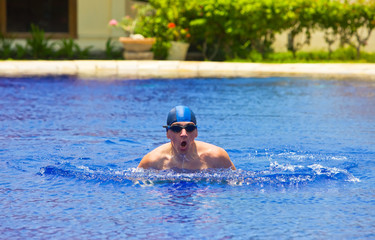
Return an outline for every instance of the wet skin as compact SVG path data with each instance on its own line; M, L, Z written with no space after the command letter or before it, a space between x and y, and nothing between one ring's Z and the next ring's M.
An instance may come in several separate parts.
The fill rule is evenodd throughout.
M163 145L155 149L146 155L141 161L138 167L146 169L151 168L160 170L177 168L181 169L198 170L213 168L230 168L234 170L236 169L225 150L221 148L211 144L199 141L195 141L195 138L199 135L197 129L191 132L186 131L186 129L183 129L179 132L175 132L169 129L166 134L170 142ZM178 125L184 127L195 124L191 122L177 122L170 125L173 126Z

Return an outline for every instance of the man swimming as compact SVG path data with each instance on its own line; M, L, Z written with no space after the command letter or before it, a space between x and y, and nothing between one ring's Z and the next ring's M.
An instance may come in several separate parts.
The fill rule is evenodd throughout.
M191 109L185 106L176 106L169 112L167 120L167 125L162 127L166 128L166 135L170 142L158 147L144 156L139 165L138 168L163 170L164 169L181 169L198 170L214 168L230 168L234 170L236 169L229 156L225 150L212 144L194 140L198 135L195 115Z

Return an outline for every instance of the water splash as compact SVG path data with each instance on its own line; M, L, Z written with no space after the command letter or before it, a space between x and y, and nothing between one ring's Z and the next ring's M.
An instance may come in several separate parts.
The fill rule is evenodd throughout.
M109 183L111 182L132 185L151 186L157 184L165 183L188 182L202 184L225 184L235 186L240 185L269 186L280 186L284 187L291 186L297 186L312 183L322 183L326 181L330 181L359 182L360 180L344 169L325 167L319 164L315 164L307 166L286 164L280 164L273 162L267 170L259 171L249 171L240 169L235 171L228 169L211 169L200 171L193 171L177 169L173 170L162 170L162 171L131 168L123 170L117 170L109 168L91 167L81 165L77 166L67 163L43 167L40 169L39 174L43 176L49 176L56 177L60 176L64 177L75 178L80 180L93 181L103 183Z

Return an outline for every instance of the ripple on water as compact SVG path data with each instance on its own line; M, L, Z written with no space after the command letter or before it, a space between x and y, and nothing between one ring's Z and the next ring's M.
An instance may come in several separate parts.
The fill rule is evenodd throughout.
M91 167L80 165L76 166L72 164L68 163L47 166L41 168L39 174L43 176L48 176L57 177L59 176L103 183L119 183L127 185L133 185L152 186L156 184L169 183L188 182L200 184L223 184L236 186L237 185L270 186L281 186L285 187L313 183L323 183L326 181L360 182L358 178L354 177L351 173L344 169L325 167L318 164L314 164L306 166L286 164L280 164L273 162L267 170L256 171L221 169L212 169L197 171L183 170L179 169L169 170L148 170L133 168L122 170L118 170L109 168Z

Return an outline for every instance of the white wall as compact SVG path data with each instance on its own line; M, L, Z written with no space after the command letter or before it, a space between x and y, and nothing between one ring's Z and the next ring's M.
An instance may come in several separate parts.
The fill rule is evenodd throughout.
M121 31L114 29L109 27L108 24L111 19L119 20L125 16L126 8L126 0L77 0L77 30L78 36L77 43L83 47L92 46L96 49L105 49L105 44L108 38L111 37L115 40L121 35Z
M305 51L312 51L317 50L328 51L328 46L325 41L324 38L324 34L325 33L316 31L312 35L310 45L306 45L300 50ZM287 50L287 32L285 32L281 34L277 34L275 43L273 45L275 51L278 52L286 52ZM375 30L374 30L371 35L370 40L369 38L368 45L364 48L361 49L364 51L371 52L375 52ZM295 38L299 42L303 42L304 40L304 35L300 35ZM335 43L332 47L333 47L333 49L337 48L339 44L339 40L337 39Z

